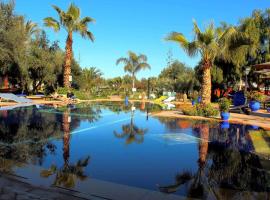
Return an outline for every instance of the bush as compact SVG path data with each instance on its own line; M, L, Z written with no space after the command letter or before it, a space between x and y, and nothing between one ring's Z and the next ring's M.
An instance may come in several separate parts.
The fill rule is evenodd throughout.
M224 97L224 98L219 99L219 103L218 101L219 105L219 110L222 112L229 112L229 109L231 104L231 100L229 100L229 99Z
M248 98L253 101L256 101L261 102L265 101L266 96L257 91L253 91L248 93L247 94Z
M57 89L57 93L63 95L67 96L65 95L67 95L68 91L70 91L74 93L75 97L81 100L89 100L94 98L94 96L89 93L91 92L77 90L72 88L70 89L62 87L60 87Z
M182 110L184 115L195 116L200 116L207 117L216 116L218 115L218 111L210 104L198 104L194 106L195 107L184 109Z

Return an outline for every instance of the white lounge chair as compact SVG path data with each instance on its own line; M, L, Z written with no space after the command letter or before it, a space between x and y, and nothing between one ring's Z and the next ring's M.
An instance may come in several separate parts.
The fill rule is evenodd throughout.
M14 101L18 103L32 103L32 100L30 99L28 99L24 97L19 97L11 93L0 93L0 98L8 100L10 100Z
M171 96L173 97L170 97L164 100L165 101L162 101L166 103L167 101L167 103L175 100L175 97Z
M171 109L175 108L175 105L170 103L165 103L166 107L167 110L171 110Z

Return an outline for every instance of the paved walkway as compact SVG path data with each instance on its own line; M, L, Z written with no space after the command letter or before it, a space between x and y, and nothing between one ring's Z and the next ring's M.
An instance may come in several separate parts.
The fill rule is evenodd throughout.
M66 191L62 191L58 189L51 188L51 189L40 187L34 186L16 179L16 178L5 175L1 175L0 178L0 199L3 200L80 200L84 199L103 200L100 198L86 198L78 196L76 196L71 193Z

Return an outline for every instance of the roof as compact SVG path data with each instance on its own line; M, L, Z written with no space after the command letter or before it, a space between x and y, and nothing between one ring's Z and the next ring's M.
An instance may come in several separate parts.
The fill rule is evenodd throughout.
M255 73L257 73L263 76L260 78L269 78L270 76L270 62L265 62L267 63L263 63L254 65L255 71Z

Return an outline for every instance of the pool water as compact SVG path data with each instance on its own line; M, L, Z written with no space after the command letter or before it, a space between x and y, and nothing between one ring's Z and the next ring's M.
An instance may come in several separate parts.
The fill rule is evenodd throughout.
M164 193L203 199L211 198L235 198L246 194L251 195L258 194L269 195L270 189L270 171L269 150L270 144L269 133L255 126L180 119L151 117L149 113L160 110L157 105L136 103L132 105L125 105L121 103L106 102L106 103L80 104L66 107L32 106L0 111L0 169L2 173L20 173L20 168L31 166L37 166L40 170L37 176L52 180L50 184L63 187L80 189L80 183L88 180L95 179ZM253 134L259 134L264 145L264 149L260 149Z

